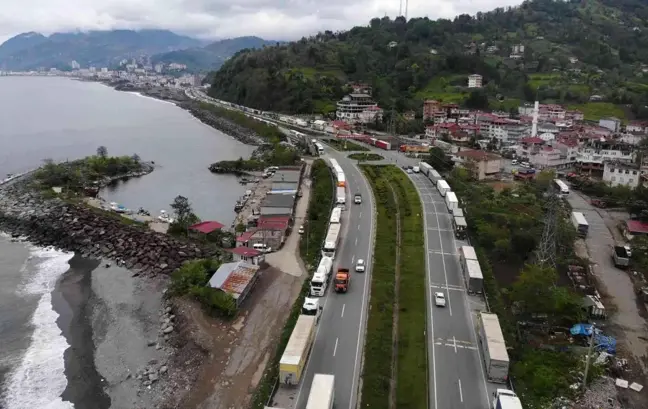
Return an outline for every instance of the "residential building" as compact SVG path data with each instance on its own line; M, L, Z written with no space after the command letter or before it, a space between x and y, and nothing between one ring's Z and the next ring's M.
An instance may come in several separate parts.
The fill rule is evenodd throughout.
M336 119L350 123L369 123L382 120L383 111L371 97L369 94L357 93L353 93L346 96L340 101L337 104Z
M641 183L641 176L643 173L637 165L616 161L604 161L603 181L613 187L620 186L625 186L635 190Z
M482 76L478 74L473 74L468 76L468 88L481 88L482 86Z
M212 288L220 290L232 296L236 302L236 308L240 307L243 302L252 289L258 278L259 266L250 264L243 261L227 263L222 264L216 272L211 277L207 285Z
M207 235L220 230L225 226L217 221L204 221L193 225L188 228L190 232L198 234Z
M80 64L75 60L73 60L70 64L70 65L73 70L77 70L80 69Z
M468 143L470 139L476 137L479 131L479 127L475 125L463 123L459 124L451 122L442 122L426 127L426 137L431 138L440 138L451 142L460 144L463 143Z
M599 140L589 141L589 143L578 150L576 157L576 165L579 169L592 171L593 170L604 171L604 162L611 161L629 163L634 162L635 154L632 147L626 144L620 143L616 141Z
M297 194L301 177L301 170L298 169L293 170L281 168L271 177L271 188L268 194L281 194L295 196Z
M603 118L599 120L599 126L605 128L606 128L615 133L620 131L621 125L621 120L615 117L606 117L608 118Z
M469 169L476 179L481 180L498 175L500 173L502 166L502 157L499 155L480 150L462 150L454 154L454 155L462 165Z
M512 53L515 54L524 54L525 50L525 46L521 44L517 44L512 47Z
M644 134L648 132L648 123L643 121L633 121L626 125L626 132L631 133L640 133Z
M291 195L284 195L274 194L272 195L267 195L261 203L260 210L260 214L263 216L269 215L273 215L292 216L295 203L295 196Z
M264 255L261 251L256 249L243 246L225 250L229 252L233 255L233 261L236 262L242 261L254 265L259 265L266 260L265 259Z
M352 90L352 93L357 94L366 94L370 96L372 95L372 88L370 85L363 83L353 83L349 85Z

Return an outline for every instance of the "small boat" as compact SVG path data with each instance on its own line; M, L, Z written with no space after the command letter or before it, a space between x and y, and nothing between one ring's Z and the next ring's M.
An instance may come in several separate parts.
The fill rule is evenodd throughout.
M127 213L128 211L128 209L121 205L115 202L111 202L110 205L110 209L118 213Z
M237 212L241 211L244 206L244 203L240 202L242 201L237 201L234 207L234 211Z
M173 223L174 220L171 217L165 210L161 210L160 213L159 217L158 215L158 220L165 223Z

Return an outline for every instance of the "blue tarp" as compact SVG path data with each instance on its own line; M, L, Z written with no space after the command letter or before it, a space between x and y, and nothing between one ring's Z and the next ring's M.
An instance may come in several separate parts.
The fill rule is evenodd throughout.
M610 354L616 354L616 338L604 335L599 329L596 329L594 336L594 348L597 350L604 350ZM575 324L570 330L571 334L575 336L591 336L592 332L592 324L584 324Z

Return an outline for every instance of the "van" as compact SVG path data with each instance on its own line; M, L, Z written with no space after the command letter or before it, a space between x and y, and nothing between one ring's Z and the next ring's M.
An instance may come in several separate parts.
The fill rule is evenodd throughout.
M256 243L254 244L253 245L253 249L259 250L260 251L264 253L268 253L272 251L272 249L265 244L263 243Z

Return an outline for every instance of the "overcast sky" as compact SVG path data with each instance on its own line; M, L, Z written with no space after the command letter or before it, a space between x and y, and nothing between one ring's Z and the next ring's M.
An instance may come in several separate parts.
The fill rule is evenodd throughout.
M220 0L0 0L0 42L23 32L34 31L46 34L78 30L94 30L160 28L208 39L218 39L249 35L254 35L273 40L292 40L324 30L345 30L357 25L366 25L372 17L395 16L399 14L400 0L234 0L230 1ZM410 0L408 17L450 18L463 13L473 14L479 11L488 11L494 8L519 4L522 0Z

